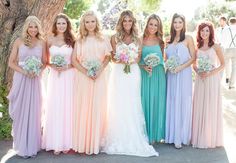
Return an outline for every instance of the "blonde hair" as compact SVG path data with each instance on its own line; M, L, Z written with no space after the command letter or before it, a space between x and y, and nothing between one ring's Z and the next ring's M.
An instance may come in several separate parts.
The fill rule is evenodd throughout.
M127 10L126 10L121 13L120 17L116 26L116 30L117 32L115 37L117 42L120 43L122 42L124 38L126 33L123 26L123 22L125 18L126 17L130 17L132 20L131 34L132 40L134 43L138 43L138 31L136 23L136 20L132 12L133 11Z
M35 16L28 16L25 21L24 25L23 26L22 34L22 38L24 42L25 45L30 47L31 45L32 47L31 43L31 39L32 39L29 33L28 32L29 24L31 23L35 23L38 29L38 35L37 33L36 38L40 39L38 40L43 40L43 35L41 23L39 19Z
M155 34L159 41L160 46L163 54L164 50L164 46L163 33L163 27L162 22L159 16L155 14L151 14L153 15L150 15L147 21L146 26L144 30L143 38L145 39L145 38L149 36L149 33L147 27L148 29L148 25L150 21L150 20L154 19L157 20L158 24L157 32Z
M99 39L103 39L102 36L101 32L100 25L98 18L94 12L92 11L89 11L85 12L82 16L80 21L79 34L79 41L81 41L85 39L88 35L89 34L88 31L85 26L85 20L87 16L93 16L95 18L96 22L96 27L94 33L95 31L95 36Z

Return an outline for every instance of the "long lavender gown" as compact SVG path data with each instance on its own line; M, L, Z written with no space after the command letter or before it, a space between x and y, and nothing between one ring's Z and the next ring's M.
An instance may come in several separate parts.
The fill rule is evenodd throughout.
M174 73L167 72L167 89L166 112L166 128L165 143L174 143L175 145L188 144L190 143L191 136L192 112L192 74L191 65L178 73L174 74ZM175 44L171 44L167 47L166 52L167 58L173 55L177 55L180 60L180 64L187 62L191 57L188 49L183 42Z
M27 156L32 156L37 154L40 149L41 143L41 122L40 124L41 116L41 90L40 77L30 78L26 76L21 73L15 71L13 78L13 85L8 96L9 102L9 114L13 121L12 129L13 143L13 148L17 153L19 155L24 157ZM30 48L24 45L20 45L18 52L19 58L19 64L24 62L25 58L33 55L37 57L42 58L42 46L38 45L32 48Z

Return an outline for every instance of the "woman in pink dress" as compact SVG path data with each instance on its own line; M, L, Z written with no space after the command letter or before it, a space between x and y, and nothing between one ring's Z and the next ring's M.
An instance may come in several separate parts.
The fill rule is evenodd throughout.
M221 87L220 83L221 81L221 72L224 67L224 60L222 52L220 46L214 43L214 32L213 25L209 22L205 22L198 25L197 40L197 47L198 45L197 54L197 59L194 65L194 69L196 73L196 78L194 91L193 108L193 116L192 139L192 143L193 147L202 148L213 148L223 146L222 132L222 114L221 91L220 93Z
M42 104L41 77L41 70L46 64L46 45L42 37L42 30L40 22L37 17L33 16L29 16L26 20L24 24L21 37L16 40L14 44L10 55L9 62L9 67L14 70L13 83L12 87L8 96L9 102L9 114L13 122L12 126L13 146L14 151L16 151L16 154L25 158L32 157L36 155L41 148L41 112ZM26 63L32 59L36 59L43 64L41 68L35 69L36 71L32 71L25 67Z
M73 113L73 148L76 152L90 154L98 154L101 144L101 140L104 134L105 124L105 119L107 108L107 89L108 69L106 68L109 61L110 53L112 49L109 41L101 34L100 27L98 20L96 16L93 11L88 11L82 16L81 21L79 32L79 38L76 43L75 48L72 59L73 66L78 70L77 72L74 86L75 96L75 107Z
M43 128L43 148L47 150L54 150L54 154L58 155L60 152L67 153L72 147L72 119L73 97L73 84L75 71L72 67L71 62L71 57L75 41L74 36L72 32L71 24L69 19L67 15L63 14L59 14L55 19L52 30L54 36L50 37L47 42L48 49L49 55L48 54L49 62L49 72L47 82L46 96L45 107L45 114ZM55 61L59 58L63 58L61 60Z

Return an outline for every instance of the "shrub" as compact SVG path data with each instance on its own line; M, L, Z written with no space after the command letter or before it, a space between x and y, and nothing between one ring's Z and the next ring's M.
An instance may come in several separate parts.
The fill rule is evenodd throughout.
M9 115L8 110L8 101L6 97L8 93L7 88L7 86L2 84L1 82L0 89L0 112L2 113L2 117L0 119L0 140L7 139L11 139L11 128L12 122Z

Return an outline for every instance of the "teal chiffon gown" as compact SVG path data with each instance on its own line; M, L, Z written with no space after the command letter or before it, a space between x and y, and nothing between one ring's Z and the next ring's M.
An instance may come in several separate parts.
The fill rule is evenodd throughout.
M158 45L155 45L151 46L143 46L142 53L142 57L140 63L141 64L145 64L144 59L148 54L152 53L156 53L156 55L160 57L160 64L153 68L151 77L149 73L142 68L141 69L142 82L141 85L141 91L142 105L145 117L146 125L147 132L149 140L150 143L159 142L165 139L165 128L166 106L166 79L164 67L164 63L160 46Z

